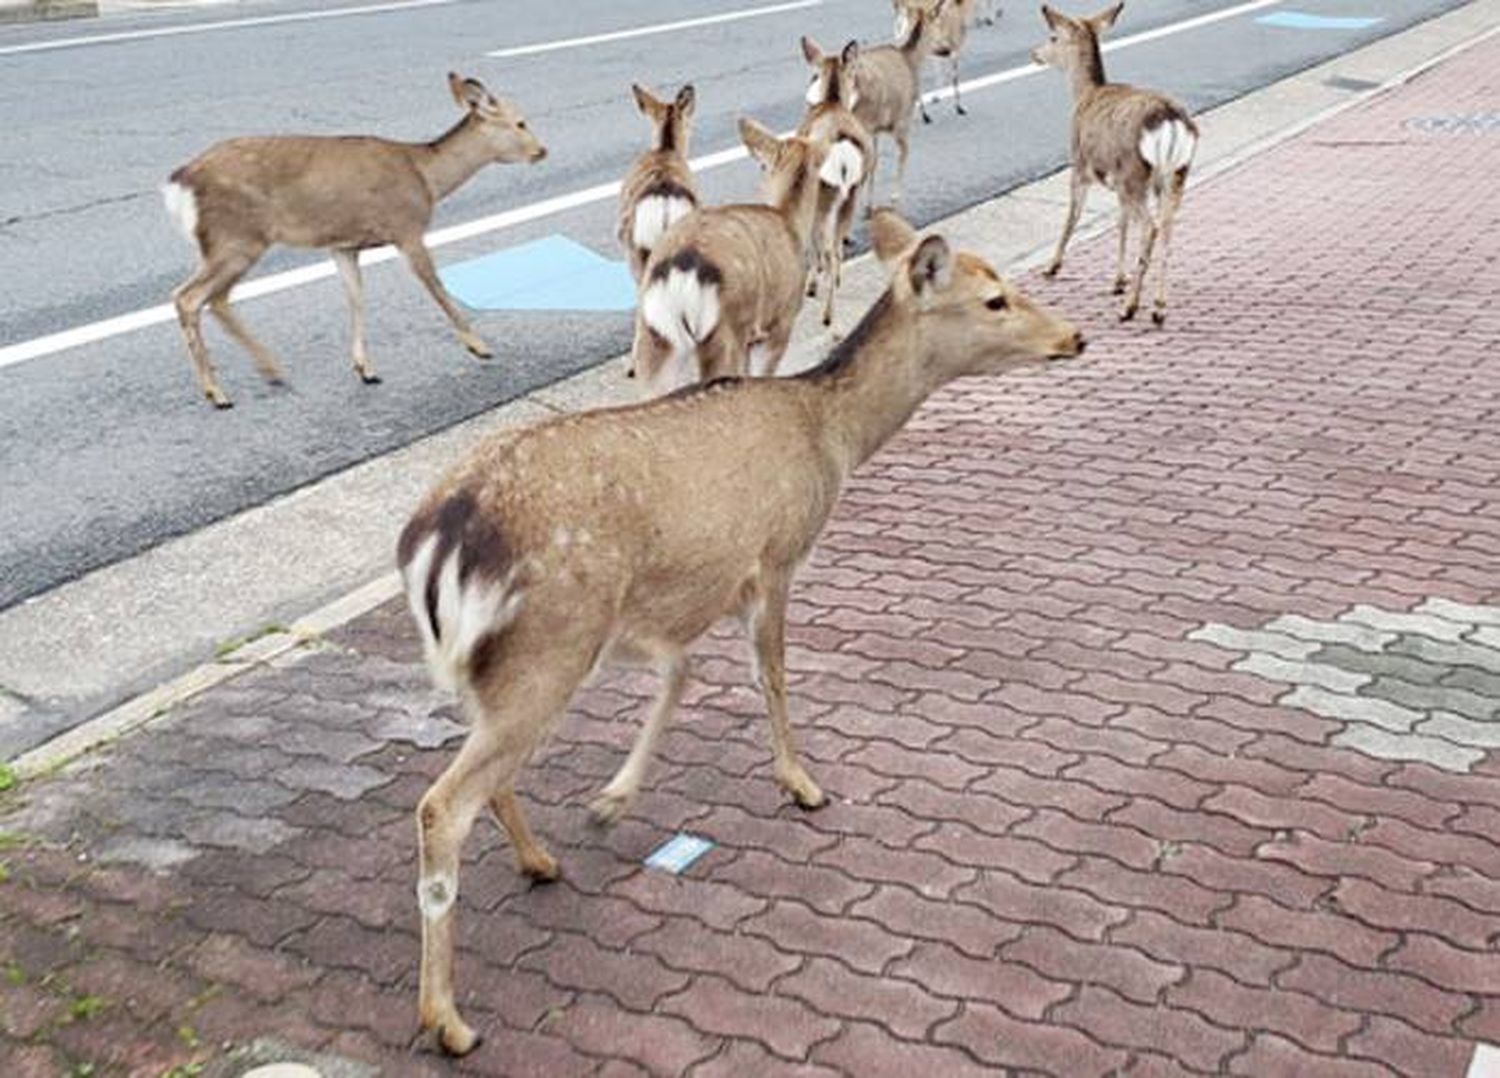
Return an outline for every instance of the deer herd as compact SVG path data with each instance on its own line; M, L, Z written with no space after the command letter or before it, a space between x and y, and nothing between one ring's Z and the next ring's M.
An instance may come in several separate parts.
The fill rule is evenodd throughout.
M629 369L649 398L640 403L573 414L489 436L434 487L400 533L397 563L432 677L457 693L470 726L464 745L419 803L420 1022L450 1054L468 1053L480 1040L456 1009L452 961L461 846L486 805L509 837L521 872L541 882L558 877L558 864L530 830L514 789L520 769L558 723L576 689L603 664L643 665L660 673L661 694L623 763L590 807L594 820L607 826L629 811L664 727L686 686L688 649L724 616L745 624L770 721L776 780L801 807L818 808L826 798L798 757L786 701L785 626L790 584L829 519L844 481L945 382L1078 355L1086 342L1073 325L1023 295L980 257L913 229L890 205L874 208L879 138L895 141L898 161L889 203L900 201L914 113L925 118L918 75L929 56L945 57L959 114L958 64L970 23L988 18L972 0L895 0L895 40L866 48L853 41L830 53L805 36L800 50L811 70L804 121L786 137L741 118L739 135L764 174L761 201L705 206L687 158L697 94L689 84L668 101L637 85L631 93L653 136L622 182L617 234L639 291ZM464 116L429 144L362 138L272 137L223 141L174 173L165 191L169 212L200 250L200 267L173 297L202 393L220 408L230 404L216 380L198 323L205 304L272 381L282 376L275 358L243 327L227 301L230 290L272 243L330 249L351 303L354 370L366 381L378 381L366 351L358 250L394 244L476 356L491 354L444 289L422 239L436 204L489 162L540 162L547 152L516 107L456 74L449 87ZM1121 206L1115 290L1126 294L1119 318L1133 318L1158 247L1154 321L1164 321L1170 233L1196 147L1197 127L1182 107L1161 94L1105 80L1099 45L1123 4L1084 18L1041 7L1050 34L1032 58L1063 70L1073 91L1071 208L1047 274L1057 273L1091 182L1113 188ZM804 298L821 293L823 325L832 323L845 249L863 198L873 250L890 277L887 291L819 365L790 378L776 375ZM1126 273L1126 243L1132 225L1141 235L1133 277Z

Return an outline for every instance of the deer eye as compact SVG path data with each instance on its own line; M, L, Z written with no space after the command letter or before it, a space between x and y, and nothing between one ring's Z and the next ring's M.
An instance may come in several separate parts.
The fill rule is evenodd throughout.
M523 120L518 122L516 126L520 130L527 130L527 122Z
M989 310L996 311L1003 311L1007 309L1009 305L1005 295L998 295L986 301L985 305Z

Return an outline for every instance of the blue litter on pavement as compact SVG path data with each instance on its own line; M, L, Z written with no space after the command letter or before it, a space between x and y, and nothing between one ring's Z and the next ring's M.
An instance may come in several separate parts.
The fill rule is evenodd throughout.
M538 310L625 311L635 308L636 289L625 262L610 260L561 235L553 234L543 238L447 266L439 272L444 284L452 295L469 308L481 310Z
M685 833L678 833L648 856L644 862L647 867L678 874L685 870L700 857L715 846L712 841L697 835Z
M1281 11L1258 17L1256 21L1262 24L1281 28L1334 30L1341 29L1363 29L1383 21L1383 17L1327 16L1294 11Z

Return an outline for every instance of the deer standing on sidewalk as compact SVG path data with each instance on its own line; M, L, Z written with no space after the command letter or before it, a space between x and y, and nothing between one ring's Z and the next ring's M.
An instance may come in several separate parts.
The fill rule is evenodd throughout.
M902 41L907 37L917 13L922 12L929 23L931 36L931 54L947 61L949 77L956 112L960 115L968 115L961 102L960 89L960 56L966 40L968 27L974 13L974 0L892 0L895 17L895 38ZM921 99L919 86L917 106L924 123L930 123L931 119Z
M919 11L913 15L910 32L899 42L862 49L852 65L856 97L851 108L872 137L872 160L868 170L866 198L867 211L874 206L874 189L879 153L879 136L886 133L896 142L898 154L897 176L890 203L898 204L901 199L909 148L910 129L914 110L919 105L920 89L919 71L932 48L932 34L927 14Z
M540 162L547 153L514 104L495 98L478 80L449 73L450 90L465 114L455 126L431 143L403 143L375 137L271 136L227 139L173 172L163 192L168 212L200 253L200 267L172 296L201 391L218 408L232 405L219 385L201 331L201 313L205 303L230 334L248 351L262 375L275 385L283 381L282 368L268 349L249 333L229 304L230 290L273 244L329 250L344 284L351 310L353 367L366 384L379 382L366 351L362 282L358 264L359 250L393 244L454 325L464 346L477 357L489 358L493 353L471 327L440 281L423 238L436 204L488 163Z
M590 808L607 825L630 810L660 735L685 688L688 648L723 616L739 617L748 627L770 722L777 780L801 807L818 808L826 798L797 757L787 709L783 642L791 579L816 542L850 473L894 435L930 394L949 380L1080 353L1084 343L1072 325L1034 304L974 255L953 252L940 236L918 237L900 217L884 211L871 224L875 250L892 272L891 286L855 330L820 366L791 379L729 379L637 405L572 415L490 437L436 485L411 518L399 540L398 561L429 669L437 683L456 688L471 725L464 745L419 803L420 873L418 895L423 927L419 1019L448 1053L465 1054L480 1040L456 1009L452 968L460 850L479 812L488 806L510 838L521 872L541 881L558 878L558 864L530 831L514 789L518 772L561 719L576 688L601 662L655 666L663 680L661 695L620 769Z
M806 284L808 249L816 218L825 147L804 137L778 138L753 120L739 120L741 139L764 170L764 204L738 204L697 210L674 224L660 240L645 270L638 306L630 372L643 378L648 394L658 394L684 384L729 375L773 375L787 347Z
M1198 140L1198 127L1181 105L1161 93L1106 81L1099 44L1100 35L1115 23L1124 5L1118 3L1091 17L1068 17L1043 4L1042 13L1052 33L1048 41L1032 51L1035 62L1059 67L1071 80L1073 96L1071 192L1067 219L1052 260L1043 273L1051 277L1061 269L1064 253L1086 201L1088 185L1096 179L1115 191L1120 207L1114 294L1128 293L1120 313L1121 321L1134 318L1157 241L1161 246L1152 320L1160 326L1166 319L1168 265L1172 230ZM1131 282L1125 274L1128 232L1132 222L1143 232L1135 276Z
M807 96L810 104L797 133L826 147L826 157L819 171L820 187L813 249L814 273L809 277L808 296L816 295L818 280L821 276L825 292L822 322L826 327L832 324L836 289L840 285L844 244L852 228L858 193L873 162L872 137L849 107L855 99L851 67L858 54L858 43L850 40L839 54L826 55L812 39L805 36L800 40L804 57L816 72Z
M671 103L664 102L637 84L631 87L638 108L653 126L652 149L637 157L622 184L617 235L626 253L633 278L639 284L653 249L671 226L697 208L699 203L695 179L687 161L688 145L695 102L695 91L691 84L683 86Z

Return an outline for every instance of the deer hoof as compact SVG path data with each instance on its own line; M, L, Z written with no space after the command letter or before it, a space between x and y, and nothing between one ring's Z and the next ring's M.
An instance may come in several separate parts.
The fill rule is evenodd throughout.
M544 849L536 848L520 856L520 871L535 883L543 884L557 881L561 876L561 869L555 858Z
M931 124L932 122L931 117L927 113L923 112L921 114L922 123L927 124Z
M233 408L233 401L226 395L216 387L215 388L205 391L205 395L209 402L218 410L227 410Z
M1167 315L1165 309L1157 309L1152 312L1151 318L1154 324L1158 326L1164 325Z
M1123 277L1116 280L1113 284L1111 291L1113 295L1124 295L1127 289L1128 282Z
M1136 304L1130 304L1121 310L1119 317L1120 322L1125 322L1133 320L1137 312L1138 308Z
M958 115L963 116L969 115L967 111L964 107L960 105L956 105L956 111Z
M1062 265L1061 261L1054 261L1041 271L1043 276L1049 278L1054 278L1060 270Z
M493 358L494 353L483 339L472 335L461 337L465 348L475 357L482 360L487 360Z
M383 380L381 376L373 372L361 372L360 377L363 383L367 385L374 385L381 384Z
M445 1054L455 1057L461 1057L469 1054L482 1044L483 1038L460 1020L455 1019L453 1024L439 1027L437 1038L440 1047Z
M592 801L589 807L590 819L593 825L602 829L611 828L625 816L630 806L631 798L624 795L604 792Z

